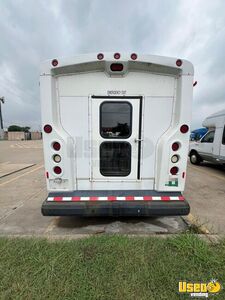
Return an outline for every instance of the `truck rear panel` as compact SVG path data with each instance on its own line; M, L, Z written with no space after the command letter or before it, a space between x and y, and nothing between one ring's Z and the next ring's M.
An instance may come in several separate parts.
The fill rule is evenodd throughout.
M129 54L121 54L119 59L108 53L101 60L99 55L90 55L78 57L70 60L59 60L49 61L43 64L41 79L42 124L51 126L52 132L44 132L44 151L48 190L55 195L60 194L63 198L67 198L67 193L73 193L73 197L77 197L80 192L88 194L95 198L97 192L106 191L116 191L108 196L115 197L122 192L122 197L133 196L126 191L138 191L137 197L143 197L146 191L152 202L156 201L153 196L154 192L159 193L168 192L164 197L173 197L172 193L181 193L184 188L186 169L191 111L193 68L189 62L175 59L156 56L138 56L134 61ZM136 206L128 201L111 203L109 200L107 206L110 211L115 205ZM92 200L88 199L85 203L73 204L84 207L88 205L93 206ZM44 207L63 205L47 200ZM149 202L147 206L152 209L152 205L157 205ZM176 200L171 200L176 202L180 206L182 201ZM63 203L68 209L72 204ZM182 215L185 211L181 209Z

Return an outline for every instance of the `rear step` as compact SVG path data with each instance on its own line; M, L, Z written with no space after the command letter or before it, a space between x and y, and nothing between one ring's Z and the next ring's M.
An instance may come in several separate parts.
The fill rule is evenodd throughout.
M73 215L82 216L153 216L186 215L189 213L190 209L189 204L179 192L158 192L151 190L125 190L127 191L119 190L111 190L109 191L84 191L62 192L50 192L42 207L42 214L46 216L75 216Z

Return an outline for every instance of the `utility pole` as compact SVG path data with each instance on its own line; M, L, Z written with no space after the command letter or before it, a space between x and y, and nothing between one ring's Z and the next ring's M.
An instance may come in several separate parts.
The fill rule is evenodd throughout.
M4 97L0 97L0 139L4 139L4 132L3 123L2 110L1 105L5 103L5 101Z

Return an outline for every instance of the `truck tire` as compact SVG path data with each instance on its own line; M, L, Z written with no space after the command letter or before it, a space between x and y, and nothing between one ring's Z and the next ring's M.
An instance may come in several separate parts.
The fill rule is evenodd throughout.
M199 165L200 164L202 160L198 153L195 151L194 151L190 153L190 162L195 165Z

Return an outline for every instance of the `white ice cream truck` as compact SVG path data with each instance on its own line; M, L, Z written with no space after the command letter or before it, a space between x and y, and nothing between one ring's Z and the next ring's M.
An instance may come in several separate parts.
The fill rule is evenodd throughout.
M77 56L69 59L55 59L44 62L41 69L40 84L42 115L44 153L47 187L49 193L42 206L42 215L53 216L71 215L94 216L145 216L168 215L185 215L189 213L189 205L182 195L185 185L188 150L193 88L193 67L191 63L182 59L132 53L100 53Z

